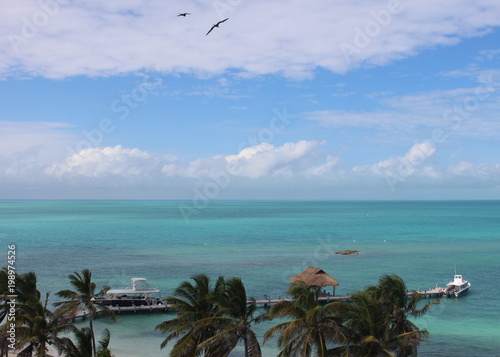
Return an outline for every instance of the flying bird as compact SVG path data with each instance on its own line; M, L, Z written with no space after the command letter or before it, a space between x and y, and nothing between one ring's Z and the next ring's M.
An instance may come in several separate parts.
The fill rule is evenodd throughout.
M176 16L179 17L181 16L186 17L188 15L190 15L190 13L180 13Z
M208 35L213 29L217 27L218 28L220 24L228 20L230 18L227 18L223 20L218 22L212 26L210 30L208 31L206 35Z

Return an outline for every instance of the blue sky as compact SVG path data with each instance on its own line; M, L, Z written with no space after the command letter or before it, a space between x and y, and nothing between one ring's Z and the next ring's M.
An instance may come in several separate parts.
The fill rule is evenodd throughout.
M93 1L48 0L11 2L0 0L3 10L0 21L0 199L100 198L105 199L185 199L197 204L214 199L500 199L500 5L496 0L466 1L459 6L453 1L289 1L233 0L197 1ZM230 19L206 35L213 24L226 18ZM191 12L187 17L177 17L179 12Z

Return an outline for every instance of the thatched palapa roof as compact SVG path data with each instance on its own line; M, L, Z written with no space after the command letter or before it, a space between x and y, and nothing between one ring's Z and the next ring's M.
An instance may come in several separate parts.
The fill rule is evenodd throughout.
M290 277L290 282L295 283L299 283L301 282L309 286L331 286L335 287L339 285L339 282L334 279L321 269L314 267L310 266L305 270L301 273L291 278Z

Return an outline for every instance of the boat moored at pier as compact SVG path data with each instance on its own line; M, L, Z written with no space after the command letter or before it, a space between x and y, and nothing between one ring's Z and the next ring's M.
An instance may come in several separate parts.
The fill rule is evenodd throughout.
M454 276L454 280L447 284L444 293L445 296L450 297L457 297L457 298L467 293L471 285L472 284L468 281L463 279L462 275L455 274Z
M103 305L113 307L149 306L153 306L164 305L159 296L160 290L149 287L146 278L132 278L130 286L124 289L111 289L106 292L103 297L94 298L94 301Z

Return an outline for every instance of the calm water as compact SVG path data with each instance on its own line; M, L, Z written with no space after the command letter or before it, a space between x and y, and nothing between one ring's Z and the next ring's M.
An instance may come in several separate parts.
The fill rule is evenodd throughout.
M336 294L345 294L375 283L382 274L396 273L405 280L409 288L427 289L436 285L443 286L453 278L454 268L472 283L470 294L460 299L444 299L425 316L416 320L416 324L430 332L430 339L419 350L423 356L500 356L500 296L495 282L499 280L500 250L500 201L356 202L286 201L215 201L186 220L179 209L181 202L171 201L0 201L0 218L1 266L6 265L7 244L17 245L17 268L19 272L36 271L40 290L54 292L69 288L67 274L89 267L99 288L106 284L116 288L128 286L131 277L145 277L166 296L181 282L198 273L205 272L215 279L219 275L241 277L249 295L258 298L283 296L288 286L288 279L311 265L320 267L340 282ZM117 357L146 357L167 356L168 352L159 348L163 336L153 330L156 324L175 315L171 314L147 314L143 315L121 315L115 323L99 320L98 328L108 327L112 332L111 349ZM361 255L342 256L331 253L343 249L361 250ZM264 356L276 356L276 350L273 342L263 346ZM255 328L262 333L272 325L262 325ZM238 351L233 356L243 356Z

